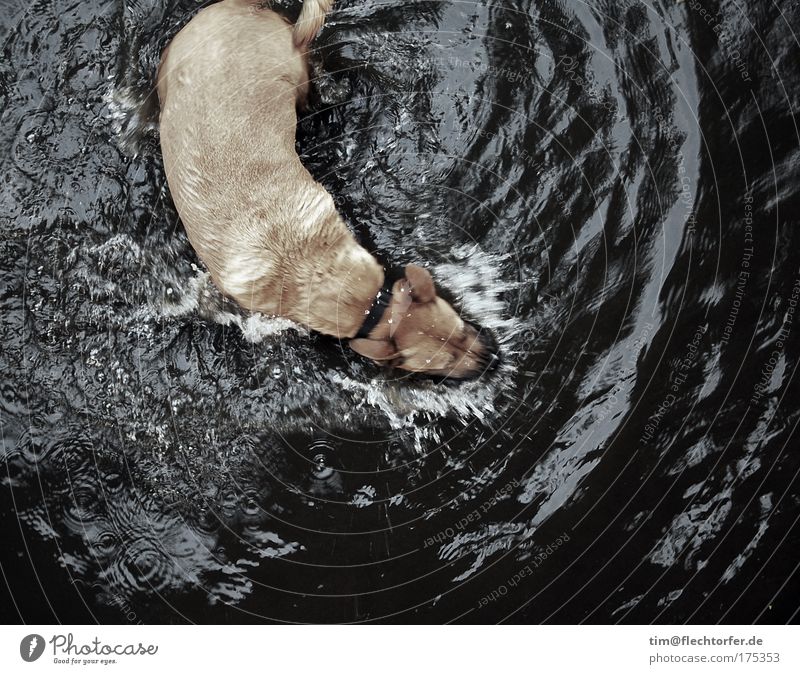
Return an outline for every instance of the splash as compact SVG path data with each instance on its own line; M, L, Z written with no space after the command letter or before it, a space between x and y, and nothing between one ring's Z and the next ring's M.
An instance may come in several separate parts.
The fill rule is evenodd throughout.
M127 155L135 157L145 152L146 145L156 137L158 132L158 112L157 98L154 91L144 91L140 88L122 86L109 89L104 99L108 110L107 115L119 146Z
M430 423L440 419L455 418L465 425L474 422L486 422L499 413L498 399L516 366L508 355L514 352L521 329L521 321L507 315L507 304L502 295L519 287L519 282L506 280L511 273L508 255L490 254L473 245L456 247L451 252L452 261L433 267L433 274L440 285L452 293L469 319L492 331L501 350L501 365L491 374L457 385L427 381L410 381L394 378L387 372L373 378L360 378L347 371L335 368L321 373L304 368L302 356L286 355L285 369L302 372L297 383L319 391L344 419L353 422L360 411L362 423L412 431L414 448L422 452L424 441L442 441L442 431ZM184 282L182 292L167 296L159 308L161 316L173 318L196 314L219 325L237 326L247 342L259 344L278 339L289 330L303 337L310 335L305 328L287 319L244 312L222 296L212 283L209 275L193 265L196 274ZM338 392L338 403L330 398Z

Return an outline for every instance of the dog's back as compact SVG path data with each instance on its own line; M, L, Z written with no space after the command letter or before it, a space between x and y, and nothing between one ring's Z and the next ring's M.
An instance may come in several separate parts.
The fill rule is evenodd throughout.
M298 34L280 15L245 0L225 0L200 11L174 39L165 52L159 71L158 93L161 104L161 140L165 169L174 201L192 244L222 290L247 306L242 294L252 288L257 278L270 274L269 261L290 248L302 244L304 224L335 211L331 196L313 180L299 160L294 147L297 102L304 100L309 85L305 52L296 46Z

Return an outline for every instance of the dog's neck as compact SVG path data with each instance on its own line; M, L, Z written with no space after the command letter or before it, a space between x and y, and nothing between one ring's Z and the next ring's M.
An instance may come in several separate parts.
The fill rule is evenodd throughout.
M326 252L318 258L304 260L297 265L290 285L294 290L286 294L292 298L290 306L282 300L283 315L316 331L342 339L355 337L369 312L377 292L384 283L384 271L379 262L355 241L347 229L325 242Z

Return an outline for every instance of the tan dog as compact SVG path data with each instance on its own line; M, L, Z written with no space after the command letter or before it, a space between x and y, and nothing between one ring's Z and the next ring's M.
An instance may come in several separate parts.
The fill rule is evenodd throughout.
M306 0L294 29L276 13L248 0L225 0L200 11L175 37L163 54L158 77L161 146L170 191L192 245L220 289L247 310L285 317L319 332L350 340L352 349L377 362L417 372L461 378L480 373L489 359L489 348L476 329L464 322L448 303L438 297L429 272L415 265L406 266L404 278L387 277L378 261L358 244L336 211L331 195L305 170L295 150L296 107L305 103L309 85L306 47L319 29L334 0Z

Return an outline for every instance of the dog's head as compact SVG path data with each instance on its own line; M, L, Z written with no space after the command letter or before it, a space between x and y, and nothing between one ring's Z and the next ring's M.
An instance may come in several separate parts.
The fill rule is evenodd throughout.
M412 264L405 267L405 277L395 282L392 289L392 299L379 322L366 338L351 339L350 345L356 352L380 364L428 375L458 379L473 378L495 365L498 359L489 337L462 319L449 303L437 296L433 280L427 270Z

